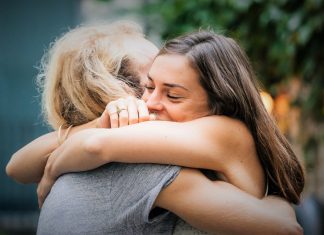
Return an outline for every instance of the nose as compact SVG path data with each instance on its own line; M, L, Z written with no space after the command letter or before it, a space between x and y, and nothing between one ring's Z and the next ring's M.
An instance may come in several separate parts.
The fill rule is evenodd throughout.
M151 94L147 94L144 99L145 102L146 100L146 104L149 110L149 111L153 112L157 112L163 110L163 105L161 101L161 94L158 93L157 90L154 90Z

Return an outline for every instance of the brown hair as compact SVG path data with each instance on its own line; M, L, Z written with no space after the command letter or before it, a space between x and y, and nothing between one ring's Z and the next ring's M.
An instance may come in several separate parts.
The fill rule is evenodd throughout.
M128 22L117 22L112 24L108 24L88 26L80 26L66 33L52 44L48 52L43 57L38 78L38 84L42 92L42 103L43 113L49 125L56 129L61 125L79 125L87 122L99 117L109 102L113 100L133 94L139 96L141 92L140 87L140 80L137 72L130 56L130 50L125 47L125 40L140 38L144 38L140 29L136 24Z
M168 54L176 54L185 55L189 60L192 66L200 74L200 82L207 93L210 110L213 115L225 115L242 121L249 129L253 136L255 142L258 155L264 168L268 183L269 189L268 194L274 195L278 195L293 203L299 203L300 199L300 195L304 186L304 171L299 161L293 151L290 145L266 110L262 102L256 83L255 75L248 59L244 52L240 47L233 39L207 31L201 31L179 37L167 42L164 47L160 50L159 55Z

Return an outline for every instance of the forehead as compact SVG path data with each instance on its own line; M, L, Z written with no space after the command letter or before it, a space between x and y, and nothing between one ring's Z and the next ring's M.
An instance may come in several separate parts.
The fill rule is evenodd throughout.
M194 70L189 61L187 57L183 55L171 54L163 54L165 55L160 55L156 57L153 63L149 72L149 76L156 82L169 83L178 83L187 87L188 88L193 88L199 82L199 78L198 73Z

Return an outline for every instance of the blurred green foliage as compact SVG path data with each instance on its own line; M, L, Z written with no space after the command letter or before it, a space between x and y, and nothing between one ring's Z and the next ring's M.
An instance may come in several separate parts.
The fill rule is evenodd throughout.
M289 102L291 106L300 110L299 133L294 142L302 147L302 152L307 170L314 170L321 155L320 146L324 144L323 122L324 112L324 33L323 29L324 19L324 7L323 0L224 0L146 0L146 5L143 10L146 18L148 30L153 29L161 34L163 40L169 39L179 35L199 29L210 29L236 39L246 51L262 84L274 97L280 94L284 89L291 90L293 80L297 79L301 87Z
M304 115L311 115L314 120L322 121L324 114L324 74L323 55L324 33L323 29L324 15L324 5L322 0L275 0L271 1L263 0L202 0L198 1L186 0L155 0L148 3L144 9L150 28L161 25L160 32L164 40L201 28L209 28L236 39L245 49L253 64L259 78L264 86L275 96L278 91L278 84L288 83L290 79L299 78L304 86L309 86L308 90L296 98L293 103L301 108Z

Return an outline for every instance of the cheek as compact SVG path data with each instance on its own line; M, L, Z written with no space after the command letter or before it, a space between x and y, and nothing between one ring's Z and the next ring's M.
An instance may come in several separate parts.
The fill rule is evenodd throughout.
M167 112L171 121L179 122L183 122L191 119L192 114L187 112L187 111L186 107L181 106L181 108L178 103L177 105L172 105L167 108Z
M180 122L184 122L189 121L206 116L210 113L209 112L208 109L202 108L201 106L197 106L190 104L188 104L181 107L178 107L173 109L169 109L169 114L173 121Z

